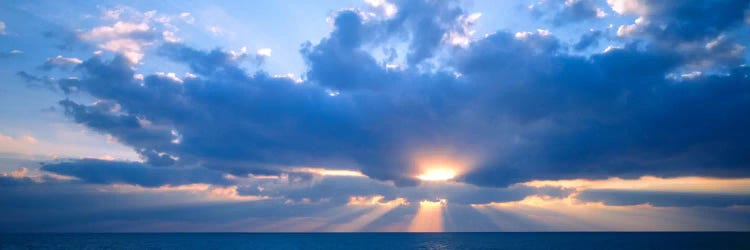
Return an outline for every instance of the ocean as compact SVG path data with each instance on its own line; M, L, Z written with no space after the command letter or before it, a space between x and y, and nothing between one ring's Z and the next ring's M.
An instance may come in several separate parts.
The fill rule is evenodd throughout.
M721 233L708 232L650 233L588 233L573 232L569 233L120 233L0 234L0 249L386 249L390 250L401 249L750 249L750 233L725 232Z

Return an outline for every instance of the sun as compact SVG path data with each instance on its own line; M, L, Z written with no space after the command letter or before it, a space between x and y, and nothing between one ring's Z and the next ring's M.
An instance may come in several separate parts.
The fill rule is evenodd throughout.
M448 168L431 168L433 169L428 169L423 173L417 176L417 178L423 181L445 181L450 180L456 177L456 171Z

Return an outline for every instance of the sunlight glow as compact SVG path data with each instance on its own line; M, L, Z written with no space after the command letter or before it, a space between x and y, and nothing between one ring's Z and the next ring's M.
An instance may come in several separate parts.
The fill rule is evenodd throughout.
M377 195L369 197L365 196L351 196L347 205L350 206L374 205L385 206L390 206L407 205L410 203L404 198L399 197L389 201L384 200L385 197L381 195Z
M413 167L411 171L412 176L422 181L439 182L444 182L453 180L470 170L473 163L473 157L469 155L455 152L454 150L442 149L431 149L429 150L424 150L413 155Z
M356 196L352 196L347 206L350 207L364 207L369 210L355 219L344 224L341 224L335 227L333 231L344 232L360 231L377 219L381 217L397 207L403 205L408 205L409 203L403 198L397 198L386 202L383 195L377 195L372 197Z
M619 206L610 206L600 202L587 202L578 200L573 197L558 198L533 195L519 201L501 202L496 202L485 204L474 204L470 206L488 218L493 223L507 231L607 231L617 230L626 231L677 231L684 230L689 225L708 225L717 230L732 230L732 225L720 221L713 220L709 217L697 216L688 212L685 208L675 207L655 207L647 204Z
M453 169L441 168L438 168L434 169L429 169L425 172L424 173L417 176L418 179L425 181L445 181L453 179L456 175L456 171L452 170Z
M323 168L310 168L304 167L306 168L298 168L292 169L292 172L308 173L313 174L324 176L339 176L360 177L365 177L365 175L358 171L350 170L327 169Z
M440 232L444 231L443 218L443 209L447 204L447 200L443 199L440 199L436 201L430 201L426 200L420 201L419 208L408 229L409 232Z
M180 192L192 195L197 199L201 200L216 201L251 201L264 200L270 198L266 196L248 195L241 195L237 190L237 185L225 187L199 183L194 184L178 185L165 185L157 187L145 187L137 185L125 184L113 184L97 188L98 191L105 192L132 193L173 193Z
M567 188L572 188L577 190L594 189L625 190L641 190L671 192L721 193L745 194L750 193L750 178L730 179L703 177L686 177L664 178L649 176L644 176L637 179L623 179L615 177L607 179L597 180L576 179L566 180L538 180L522 183L522 185L539 188L549 186Z

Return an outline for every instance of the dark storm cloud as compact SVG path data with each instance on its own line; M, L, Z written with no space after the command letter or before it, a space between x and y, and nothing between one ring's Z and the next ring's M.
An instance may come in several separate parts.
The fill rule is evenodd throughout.
M592 30L588 32L583 34L578 41L578 42L573 45L573 48L577 51L581 51L591 47L594 47L598 45L598 41L604 36L603 32L599 30Z
M85 92L101 101L87 106L68 99L59 102L72 119L134 148L144 159L149 171L163 167L199 166L234 174L280 174L295 166L357 169L376 180L391 180L400 186L416 185L414 155L423 152L450 152L450 156L469 156L475 163L459 180L482 186L504 186L535 179L630 177L646 175L667 176L695 175L749 177L750 103L749 68L731 60L715 60L728 70L725 74L709 74L677 80L666 76L695 61L696 53L683 53L663 44L661 38L688 38L734 31L734 15L702 21L686 21L703 35L682 34L681 29L647 40L626 41L625 47L584 57L564 53L569 48L552 35L541 32L516 34L500 31L465 47L440 48L435 39L460 26L454 20L464 12L458 7L411 1L399 5L399 14L392 19L365 21L359 13L347 10L337 13L333 32L318 43L306 43L300 52L308 64L307 81L300 83L259 72L247 72L234 55L220 50L200 51L181 44L166 44L159 49L162 56L189 67L198 77L186 77L178 81L162 75L147 75L142 82L136 78L132 64L121 56L110 60L94 57L76 67L82 77L59 82L62 90ZM407 67L401 70L387 69L370 54L370 49L390 40L408 42ZM701 4L698 9L677 4L661 4L656 10L664 21L687 16L680 10L723 11L727 6L742 7L727 3L714 6ZM420 64L441 48L450 55L439 62L445 66L423 71ZM93 167L77 168L75 174L86 176L86 171L104 171ZM76 161L64 166L75 169Z
M435 50L439 47L446 32L458 29L456 22L457 18L466 12L458 5L457 1L407 1L398 1L398 12L395 17L382 24L386 26L387 34L392 36L395 33L407 34L410 38L409 51L407 55L407 62L411 65L416 65L424 60L433 56Z
M485 166L469 174L467 178L470 182L486 184L499 183L495 176L522 181L532 175L542 179L577 178L600 178L608 176L637 176L648 174L661 176L698 175L727 176L746 176L747 157L740 152L748 150L747 139L742 132L750 121L746 117L750 104L745 96L749 91L747 75L750 69L746 67L735 68L730 75L691 79L678 84L665 80L664 74L680 60L672 55L629 47L582 60L577 58L547 58L530 64L550 66L543 71L525 72L520 67L514 73L518 80L514 81L496 71L478 72L483 79L508 79L503 89L496 89L498 106L507 108L506 113L531 126L541 122L545 129L526 134L514 153L484 162ZM479 57L501 58L512 55L489 55L485 53ZM496 61L499 66L510 62ZM631 73L634 68L639 69L637 74Z
M190 192L105 192L97 190L95 186L82 184L78 181L69 182L51 181L40 183L26 181L12 186L0 185L0 204L13 204L0 207L0 232L79 232L172 231L235 231L264 230L260 228L289 218L319 215L334 206L326 204L308 205L288 205L282 200L269 200L261 202L211 202L191 197ZM239 221L244 221L239 228L227 227ZM6 177L0 177L1 182Z
M0 176L0 187L9 187L20 186L30 184L34 182L31 178L26 177L22 177L18 178L10 176Z
M690 0L686 1L676 0L665 1L655 0L638 0L633 3L642 7L635 10L627 10L624 14L634 14L643 17L644 21L635 32L636 34L649 35L657 38L662 41L678 42L699 40L716 36L731 29L743 24L745 16L745 12L750 6L750 0L713 0L709 1L699 0Z
M617 33L619 37L649 40L655 46L681 53L686 59L685 68L705 68L709 67L727 70L727 65L737 65L745 62L744 52L748 41L747 30L745 23L745 14L750 8L750 0L689 1L662 1L641 0L631 2L632 8L616 7L621 4L614 3L614 8L623 14L639 16L633 24L619 26Z
M223 185L231 183L224 178L222 173L203 168L175 168L151 167L135 162L119 162L91 159L82 159L66 162L54 163L43 165L42 170L62 175L76 177L87 183L100 184L133 184L148 187L156 187L166 185L183 185L195 183L203 183Z
M58 91L59 87L59 83L52 78L48 76L38 76L30 74L25 71L20 71L15 74L19 78L25 82L27 87L38 87L47 89L53 91Z
M661 207L689 207L693 206L712 207L745 206L750 205L750 195L746 194L727 194L705 193L688 193L670 192L648 191L632 191L610 190L589 190L579 194L577 198L583 201L601 201L608 205L620 206L625 205L631 205L648 204Z

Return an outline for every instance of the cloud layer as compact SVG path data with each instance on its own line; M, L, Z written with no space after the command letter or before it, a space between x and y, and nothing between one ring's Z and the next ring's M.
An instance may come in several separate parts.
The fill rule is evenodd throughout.
M261 49L251 56L246 50L198 49L175 36L178 29L169 24L169 16L135 12L133 20L124 20L117 11L104 15L114 23L84 30L71 36L84 47L104 49L85 60L64 56L48 57L37 70L72 75L56 78L17 72L24 80L52 85L61 92L60 109L70 120L135 150L142 161L115 161L96 159L62 159L42 163L34 179L25 172L0 177L0 188L12 191L0 196L0 201L18 199L23 189L31 193L16 203L29 207L54 199L40 191L42 186L58 187L62 196L79 198L63 205L66 210L89 201L105 206L107 198L89 190L98 187L134 200L142 199L128 192L144 192L151 199L180 194L163 202L171 208L139 208L118 214L100 213L102 220L127 221L147 214L149 220L173 216L175 220L198 210L207 214L189 223L232 223L245 208L255 213L245 224L297 216L341 220L342 224L307 221L310 230L407 228L397 216L415 213L420 201L437 202L447 199L457 217L499 216L519 223L519 227L546 229L506 208L511 206L542 217L554 215L551 207L564 206L561 213L578 216L576 211L594 211L601 214L624 212L624 218L645 210L649 217L673 209L686 219L697 208L749 219L746 206L750 205L747 190L720 192L566 186L557 180L653 177L657 179L692 176L747 179L750 175L750 68L746 64L746 17L749 1L608 1L610 13L596 2L580 0L533 8L555 27L577 26L610 15L632 20L611 31L588 29L571 43L546 29L516 32L501 30L482 37L474 36L474 25L482 13L470 13L457 2L417 1L371 4L370 9L342 9L331 14L332 31L320 40L303 43L298 51L307 67L301 79L266 72L261 68L272 56L271 49ZM421 181L417 176L430 167L447 166L458 174L453 181L440 183ZM64 223L57 218L27 224L28 228L63 228L72 221L98 228L104 227L79 215ZM324 209L351 209L358 204L372 206L341 218L324 214ZM143 61L162 59L164 67L152 73L142 70ZM212 201L193 210L178 201ZM196 20L188 13L178 15L193 24ZM736 228L736 224L718 224L715 228ZM376 216L393 216L379 221L366 216ZM364 225L350 225L346 221L365 221Z
M503 186L536 179L596 178L651 175L664 176L695 175L718 176L747 176L748 126L748 66L727 63L742 59L722 60L725 73L684 77L668 77L696 63L692 53L713 54L696 50L686 53L660 45L673 39L721 39L743 20L741 15L724 15L721 20L682 23L674 35L643 29L650 37L627 42L624 47L582 57L565 53L568 46L546 32L515 34L501 31L462 47L447 46L442 37L458 27L454 20L465 13L458 6L411 2L397 5L399 12L389 19L366 20L358 11L344 10L335 15L333 32L318 43L305 45L300 51L310 67L303 82L271 76L262 71L248 72L239 65L244 58L220 50L202 51L178 43L164 43L159 50L160 55L187 66L195 76L180 79L174 75L156 74L138 78L131 61L119 56L113 59L90 58L77 67L82 77L58 82L63 91L77 90L91 95L100 101L90 106L67 99L60 103L75 121L113 137L140 152L146 164L154 166L200 166L239 175L283 172L286 167L303 166L356 169L375 179L395 181L398 185L415 185L416 158L423 153L469 158L472 163L462 180L481 186ZM408 46L405 69L392 69L372 55L369 48L382 46L386 41L405 42ZM658 16L671 28L670 20L681 18L684 3L657 4L641 3L637 14ZM592 33L573 48L587 48L597 34ZM428 70L426 58L440 63ZM425 23L434 28L416 27L409 22ZM622 6L621 13L636 13ZM743 46L731 40L722 42Z

